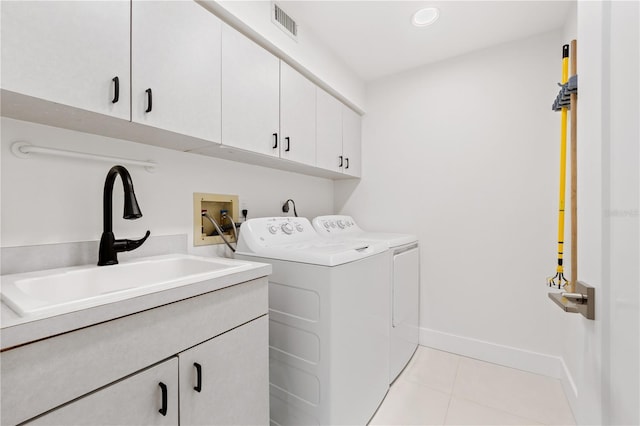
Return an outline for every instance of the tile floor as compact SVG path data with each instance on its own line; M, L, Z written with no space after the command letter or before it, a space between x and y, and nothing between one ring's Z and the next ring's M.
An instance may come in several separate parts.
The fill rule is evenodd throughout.
M576 425L559 380L420 346L412 360L392 386L369 425Z

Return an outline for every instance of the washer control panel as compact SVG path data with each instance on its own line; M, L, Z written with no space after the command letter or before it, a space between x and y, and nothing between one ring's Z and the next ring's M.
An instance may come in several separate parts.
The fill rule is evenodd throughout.
M272 245L298 242L307 240L318 237L318 234L311 224L308 219L300 217L267 217L250 219L243 224L240 234L247 233L246 237L250 235L259 245Z

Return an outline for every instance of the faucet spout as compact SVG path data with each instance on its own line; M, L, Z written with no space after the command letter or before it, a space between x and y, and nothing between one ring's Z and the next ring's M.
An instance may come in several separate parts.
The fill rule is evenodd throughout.
M129 239L117 240L114 235L112 228L112 202L113 188L116 177L120 174L124 189L124 209L123 218L130 220L137 219L143 217L134 192L131 176L125 167L117 165L110 169L105 180L103 202L103 231L100 243L98 266L118 264L117 255L118 252L134 250L144 243L150 234L149 230L141 240L127 240Z

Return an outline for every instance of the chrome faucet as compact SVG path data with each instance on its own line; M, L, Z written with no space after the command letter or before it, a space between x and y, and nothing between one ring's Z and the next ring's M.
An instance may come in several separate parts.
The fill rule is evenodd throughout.
M120 165L116 165L111 168L107 174L104 187L103 208L103 231L100 243L98 266L113 265L118 263L117 256L117 252L130 251L140 247L150 235L150 231L147 230L145 236L141 240L115 239L112 229L112 196L115 179L119 173L124 187L124 211L123 218L131 220L140 218L142 215L134 193L132 180L127 169Z

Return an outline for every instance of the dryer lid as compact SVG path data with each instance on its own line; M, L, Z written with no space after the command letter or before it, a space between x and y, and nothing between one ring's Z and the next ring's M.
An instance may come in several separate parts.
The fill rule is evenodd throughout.
M385 243L389 248L395 248L403 245L416 243L418 239L416 235L395 233L373 232L364 231L357 225L351 216L343 215L328 215L326 216L320 216L313 219L313 226L320 235L333 239L348 240L354 240Z

